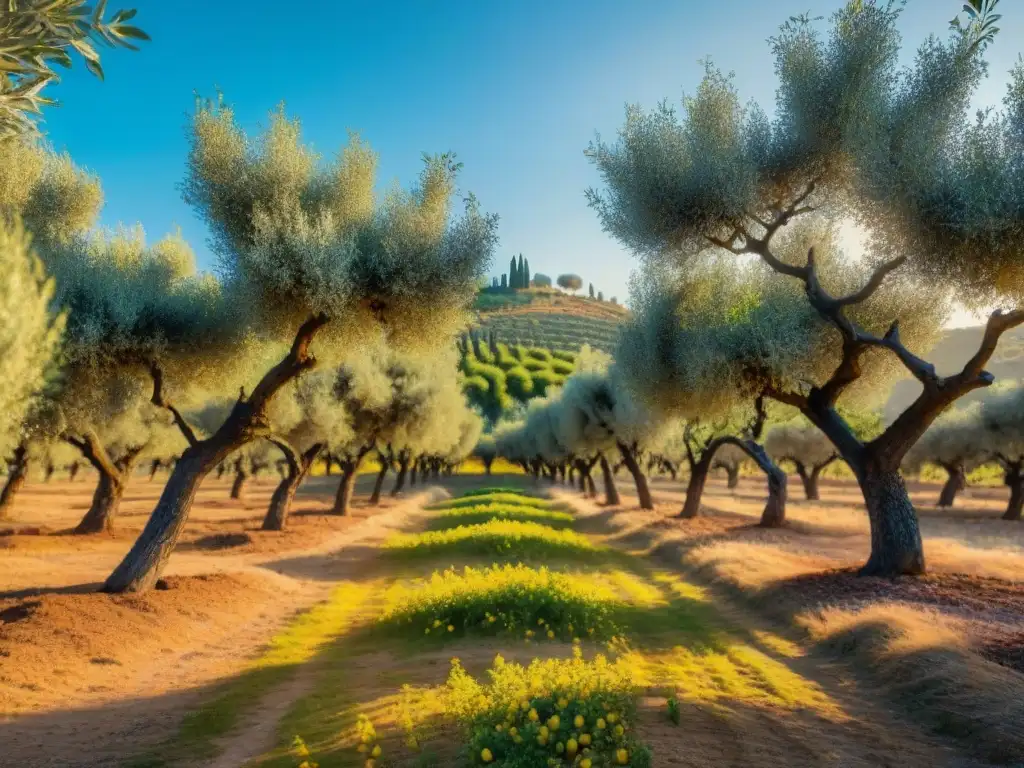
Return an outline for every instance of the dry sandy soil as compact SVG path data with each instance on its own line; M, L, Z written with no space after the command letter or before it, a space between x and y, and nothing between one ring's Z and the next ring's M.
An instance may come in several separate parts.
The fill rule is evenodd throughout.
M183 716L209 698L214 685L240 671L293 616L326 598L336 585L361 573L376 556L376 547L395 530L415 529L423 498L412 493L370 509L358 503L348 519L326 516L337 480L313 477L298 494L290 532L275 534L257 530L274 480L254 480L241 502L228 499L229 480L207 482L200 493L185 535L167 570L169 588L140 596L103 596L94 590L124 554L157 498L161 484L140 478L130 487L114 534L83 537L66 534L89 506L90 481L29 484L2 530L33 533L0 536L0 766L63 766L116 765L132 751L144 750L174 735ZM585 529L622 547L647 553L661 563L681 563L712 581L785 595L793 616L802 607L855 609L881 603L933 610L971 646L1020 680L1024 593L1024 525L997 520L1005 497L1001 489L968 491L951 512L920 507L932 576L918 580L859 580L849 571L867 556L867 526L853 485L824 481L820 503L791 499L789 527L774 532L754 528L764 497L763 482L746 477L734 492L717 479L708 485L703 518L684 522L671 518L682 502L684 486L657 479L653 485L658 504L655 512L638 511L626 492L623 507L606 509L571 494L573 504L586 514ZM851 720L826 726L813 717L756 708L736 709L730 718L704 710L689 711L685 745L677 732L649 733L662 765L874 766L981 765L904 720L870 695L871 682L818 656L801 654L786 663L842 703ZM316 680L299 675L290 687L275 692L228 743L216 766L240 765L259 754L252 734L270 731L279 715ZM758 615L725 600L722 611L754 633L766 625L782 632L780 617ZM490 482L467 476L444 483L451 493ZM915 487L915 501L931 502L938 486ZM358 491L364 496L373 478L363 477ZM470 658L493 649L463 649Z

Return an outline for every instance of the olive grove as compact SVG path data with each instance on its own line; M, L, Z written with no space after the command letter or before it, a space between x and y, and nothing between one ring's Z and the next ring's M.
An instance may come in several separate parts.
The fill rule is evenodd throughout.
M170 321L166 314L149 312L150 324L179 343L145 349L153 387L151 402L169 412L188 443L172 471L158 504L134 546L103 587L113 592L146 590L155 583L183 528L196 491L203 478L243 445L274 434L269 408L277 393L317 363L311 348L315 338L328 359L385 331L392 346L421 349L449 345L495 245L496 218L483 214L471 196L461 217L451 217L458 166L450 155L427 157L418 185L410 191L393 189L379 202L374 192L376 155L355 136L333 162L327 164L301 141L299 126L278 110L259 139L251 139L239 128L230 109L221 102L199 104L191 129L191 148L183 196L209 224L221 274L212 308ZM174 397L200 378L197 373L212 372L241 390L227 418L214 433L201 438L180 412ZM261 366L267 346L285 344L288 350L270 368Z
M796 408L826 435L859 481L871 522L871 554L862 572L873 574L921 573L926 568L917 517L899 470L904 456L937 417L960 397L993 381L985 367L1004 331L1024 322L1024 310L992 313L977 351L957 373L943 377L913 350L925 350L954 292L972 304L1020 302L1022 251L1018 234L1024 214L1024 64L1013 69L1003 108L971 118L967 106L986 70L984 53L994 34L983 18L954 26L944 40L932 36L922 43L910 67L900 67L901 39L896 27L902 4L850 2L834 14L826 36L807 15L790 19L770 41L779 79L774 120L755 104L743 107L730 79L712 66L679 115L666 104L649 113L631 106L617 142L594 141L588 151L605 184L588 195L606 230L639 255L646 270L691 270L699 260L727 260L749 255L764 274L764 289L729 314L711 318L704 328L683 327L653 294L639 302L640 315L659 314L666 319L649 356L671 366L675 334L704 333L713 352L680 374L732 382L752 397L767 397ZM858 439L836 408L839 401L894 374L896 365L919 381L921 394L878 436L868 441ZM843 256L834 235L837 224L852 219L864 230L868 253L862 264Z

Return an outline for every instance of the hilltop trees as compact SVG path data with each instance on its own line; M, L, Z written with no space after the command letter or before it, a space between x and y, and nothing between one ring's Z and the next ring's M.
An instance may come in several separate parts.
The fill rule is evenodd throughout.
M976 22L954 28L946 40L927 39L909 70L899 68L898 4L848 3L833 16L829 39L822 39L809 16L793 18L771 41L780 81L775 121L755 106L743 108L730 80L711 66L680 116L666 105L649 114L631 106L616 145L596 141L587 152L607 184L604 192L590 191L590 201L606 229L641 256L648 271L662 266L686 271L709 250L724 258L736 254L753 254L779 287L755 296L743 311L715 319L715 335L731 342L714 344L722 362L698 369L698 375L731 380L748 393L769 397L798 409L829 438L858 479L870 515L872 548L863 572L877 574L921 573L925 567L918 522L899 471L902 459L931 423L959 397L994 380L984 369L1002 333L1024 321L1024 311L992 314L977 352L958 373L943 377L911 350L925 348L930 332L918 322L923 315L937 329L950 288L968 301L1020 300L1022 252L1017 234L1024 219L1024 181L1019 160L1024 149L1024 65L1014 69L1003 112L989 112L973 123L967 116L969 100L985 70L982 54L990 38ZM921 395L881 434L868 442L857 438L836 409L837 402L895 363L921 382ZM871 252L867 268L830 271L815 236L786 251L801 220L837 221L851 214L866 231ZM666 338L679 327L664 326Z
M578 275L567 273L558 276L557 281L558 286L565 290L571 291L574 293L582 288L583 283L582 278Z
M264 134L255 142L244 135L226 106L201 104L193 123L185 197L208 222L225 281L220 293L226 306L244 310L244 315L216 325L219 333L196 335L196 324L184 321L174 331L194 344L189 354L175 354L173 350L150 350L154 403L170 412L189 444L174 469L154 513L133 548L104 584L108 591L139 591L155 582L184 525L196 489L202 478L242 445L272 433L268 408L280 389L317 364L310 346L319 335L328 353L383 328L391 344L401 347L428 347L446 344L461 321L494 245L496 220L481 213L474 199L467 199L464 216L452 220L451 205L458 166L450 155L427 157L418 185L409 192L392 189L379 205L374 195L375 155L355 137L329 166L301 143L298 125L277 111ZM175 408L169 389L184 386L186 379L170 366L188 364L224 372L228 356L248 351L246 335L258 341L291 341L289 351L266 373L252 372L253 387L242 391L226 421L210 437L200 438ZM233 333L234 344L217 343Z

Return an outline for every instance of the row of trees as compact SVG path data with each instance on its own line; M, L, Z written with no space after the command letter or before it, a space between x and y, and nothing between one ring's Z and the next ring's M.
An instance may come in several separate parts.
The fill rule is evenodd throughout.
M900 67L899 4L850 1L834 14L825 37L810 16L794 17L770 40L780 81L773 118L754 103L742 105L730 78L709 64L703 80L678 113L665 104L650 113L631 106L616 142L594 141L587 153L605 183L587 194L605 229L639 256L642 265L632 305L636 314L615 360L632 375L639 397L662 411L709 422L741 402L774 401L797 410L827 437L860 484L871 523L871 554L862 571L874 574L920 573L926 569L918 521L899 469L908 453L935 420L963 395L993 383L986 366L1003 332L1024 322L1023 310L992 313L977 351L955 374L944 376L912 350L929 348L955 297L974 306L1004 302L1018 306L1024 296L1024 251L1019 234L1024 226L1024 64L1013 68L1003 107L972 116L967 106L986 71L984 53L995 37L994 2L984 3L952 27L946 39L927 38L909 67ZM859 437L839 408L882 391L901 370L921 385L917 399L877 436ZM842 253L836 229L851 218L863 229L869 253L861 265Z
M150 245L139 228L107 232L95 227L102 197L99 181L21 130L0 145L0 257L6 267L0 304L6 313L0 411L4 453L16 456L36 442L63 441L77 448L101 475L97 517L109 520L131 464L153 443L172 433L184 446L145 529L103 587L114 592L146 590L157 580L186 522L197 488L208 473L256 440L270 440L283 452L298 479L317 440L303 437L301 408L278 408L317 365L314 346L332 372L360 349L373 348L416 358L450 348L496 243L496 217L484 214L470 194L459 216L453 211L459 165L451 154L428 156L417 184L408 191L392 189L381 199L375 194L376 155L356 136L328 163L302 142L298 123L277 110L262 135L247 137L223 101L196 103L183 197L209 225L220 278L198 272L190 248L176 235ZM95 64L89 36L108 41L113 28L71 0L58 3L16 3L2 21L24 30L23 61L63 60L72 46ZM4 68L2 91L37 92L40 86ZM387 456L406 468L415 455L392 440ZM40 102L15 98L4 103L24 115ZM125 36L130 12L119 12L111 23ZM280 489L285 510L295 484ZM448 388L460 397L451 362Z

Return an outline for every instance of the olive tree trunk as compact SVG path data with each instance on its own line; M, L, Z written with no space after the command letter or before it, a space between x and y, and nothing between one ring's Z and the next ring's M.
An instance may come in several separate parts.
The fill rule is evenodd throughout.
M241 499L244 491L245 485L250 475L246 467L244 458L240 457L235 459L235 474L230 493L230 499Z
M739 466L723 462L716 462L714 468L724 469L727 474L727 488L731 490L736 489L739 484Z
M1010 489L1010 497L1007 508L1001 519L1011 521L1018 521L1022 519L1022 510L1024 510L1024 462L1017 461L1009 464L1005 467L1004 482Z
M966 472L963 462L948 462L941 465L947 473L947 479L942 488L937 503L938 507L948 508L953 506L958 493L966 488Z
M700 459L691 463L689 476L684 504L678 516L682 518L691 519L699 516L702 497L708 476L712 465L713 450L707 449Z
M69 476L69 481L74 482L80 470L81 465L79 461L74 461L68 466Z
M354 492L355 484L360 466L365 455L369 452L369 448L359 451L356 455L337 461L342 471L331 514L343 516L348 514L349 509Z
M7 479L2 491L0 491L0 520L4 519L10 514L15 497L23 486L27 478L29 468L28 449L23 443L15 448L13 458L9 465Z
M129 480L133 473L139 456L146 446L130 447L119 460L113 461L94 431L89 429L81 438L66 435L65 440L80 450L88 462L98 471L98 481L90 508L74 530L75 534L93 534L112 530L114 521Z
M285 455L286 473L272 495L261 529L267 531L285 531L293 500L298 488L308 475L315 461L324 448L325 443L315 443L306 450L300 453L286 441L276 436L269 438Z
M865 500L871 526L871 554L861 573L868 575L918 574L925 572L925 565L922 542L916 512L910 499L902 476L898 470L881 469L870 465L857 475Z
M372 505L379 505L384 482L389 468L389 462L381 456L381 465L378 473L376 477L374 486L370 497L368 503Z
M601 468L605 494L605 506L618 506L621 502L619 494L616 486L613 472L606 457L602 454L600 458L600 464Z
M621 441L617 441L617 447L622 457L622 462L633 478L637 493L640 509L650 510L654 509L653 499L649 489L647 479L637 461L632 448Z
M232 453L247 443L269 434L267 408L274 395L289 382L317 364L308 347L316 334L330 319L322 314L310 318L299 329L288 354L265 375L248 398L240 396L228 417L216 432L206 439L199 439L177 409L163 397L162 372L155 363L150 367L154 382L153 403L169 411L189 444L176 462L155 509L134 545L104 583L103 591L116 593L145 591L156 583L184 528L196 493L203 479Z
M392 488L390 495L394 497L401 493L404 488L409 469L409 459L408 455L401 453L398 458L398 470L396 474L395 482Z

